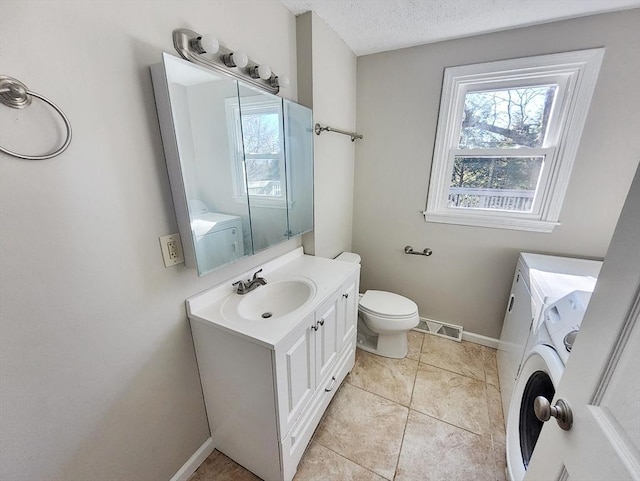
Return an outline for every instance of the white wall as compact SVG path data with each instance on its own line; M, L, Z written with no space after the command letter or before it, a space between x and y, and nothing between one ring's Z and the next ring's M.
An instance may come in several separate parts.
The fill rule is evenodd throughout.
M349 131L355 131L356 115L356 56L317 14L309 12L297 17L298 33L298 54L301 64L299 70L301 96L299 101L313 109L314 122ZM315 230L303 237L305 252L330 258L351 249L352 237L354 168L355 147L348 136L326 132L314 138L314 157L315 199L314 204Z
M184 299L300 244L296 239L203 278L183 266L164 269L157 237L177 231L148 66L161 60L161 51L174 52L171 31L179 26L216 34L226 46L247 51L253 60L268 62L278 74L290 76L293 85L282 94L296 100L295 17L277 1L27 1L0 1L0 62L3 74L21 79L30 89L53 99L66 113L74 126L74 140L66 153L49 161L31 162L0 155L0 478L6 481L168 480L209 436ZM0 146L28 153L47 151L60 139L54 127L55 115L36 103L22 113L0 106Z
M499 337L509 290L519 251L528 251L600 258L604 256L640 156L640 60L639 9L589 17L439 43L367 56L358 58L357 87L357 126L366 139L356 146L356 163L353 250L362 255L362 289L389 289L414 299L418 304L421 316L465 326L465 330L492 337ZM561 215L562 225L549 234L426 223L421 213L425 207L444 67L596 47L607 49ZM402 254L405 245L412 245L415 249L432 248L434 255L428 258Z

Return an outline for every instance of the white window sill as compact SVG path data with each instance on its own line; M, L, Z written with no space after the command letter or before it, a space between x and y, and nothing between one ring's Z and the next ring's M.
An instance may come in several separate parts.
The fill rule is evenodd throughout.
M545 233L551 233L555 227L561 224L556 222L527 218L508 216L493 215L490 217L486 215L476 215L464 213L444 213L428 212L423 212L426 222L440 223L471 226L525 231Z

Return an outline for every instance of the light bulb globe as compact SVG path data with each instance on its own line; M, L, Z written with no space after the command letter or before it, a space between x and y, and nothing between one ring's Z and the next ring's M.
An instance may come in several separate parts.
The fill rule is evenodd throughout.
M218 42L217 38L209 34L204 34L200 39L200 45L205 52L210 54L214 54L218 52L220 47L219 40Z
M244 68L248 65L249 59L247 53L243 51L239 50L232 54L233 61L238 68Z
M284 76L279 76L278 79L278 83L279 87L284 88L288 87L290 85L290 81L288 77Z
M258 75L261 79L266 80L270 79L272 72L269 66L265 65L260 65L258 68Z

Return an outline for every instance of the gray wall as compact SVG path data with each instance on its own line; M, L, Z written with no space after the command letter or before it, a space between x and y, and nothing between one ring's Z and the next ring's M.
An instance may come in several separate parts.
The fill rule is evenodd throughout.
M420 316L461 325L468 331L491 337L499 337L509 289L519 252L525 251L600 258L604 256L640 156L640 10L636 9L449 41L358 58L357 85L357 128L366 138L357 144L354 204L353 249L363 256L361 289L388 289L410 297L418 303ZM589 48L601 46L607 49L561 214L561 225L549 234L427 223L423 220L435 135L444 67ZM435 253L429 258L403 255L403 247L408 244L419 250L429 246Z
M191 337L183 300L299 245L301 240L293 240L203 278L183 266L164 268L157 237L177 231L148 66L161 61L161 51L174 52L170 31L181 26L215 34L226 46L247 51L253 60L268 62L276 73L292 78L292 85L281 94L296 100L295 17L276 0L232 2L212 1L1 1L0 6L0 62L3 74L18 78L34 91L49 97L65 111L74 127L74 140L66 153L49 161L31 162L0 155L0 479L10 481L62 480L67 481L168 480L209 436ZM22 113L0 105L0 146L28 153L44 152L60 141L54 114L36 102Z
M355 130L356 118L356 56L319 16L310 12L297 17L298 57L301 63L298 69L301 96L300 102L313 109L314 122L349 131ZM319 256L332 258L344 251L352 250L352 225L355 147L348 136L327 132L314 137L314 163L315 193L314 204L315 230L303 237L305 252Z

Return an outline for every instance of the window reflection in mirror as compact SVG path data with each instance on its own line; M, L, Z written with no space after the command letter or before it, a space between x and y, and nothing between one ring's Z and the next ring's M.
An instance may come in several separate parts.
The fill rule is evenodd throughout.
M286 198L285 165L280 98L266 100L256 95L256 98L247 97L242 99L242 116L237 98L227 98L227 118L228 130L231 134L229 137L231 168L234 175L234 195L243 201L247 194L269 204L284 206Z
M244 185L238 182L234 184L237 188L244 187L248 195L251 218L251 229L254 251L259 251L288 239L287 216L286 179L284 136L284 122L281 98L240 84L239 89L240 122L235 119L236 130L241 129L244 162L239 162L236 155L236 177L244 169Z

